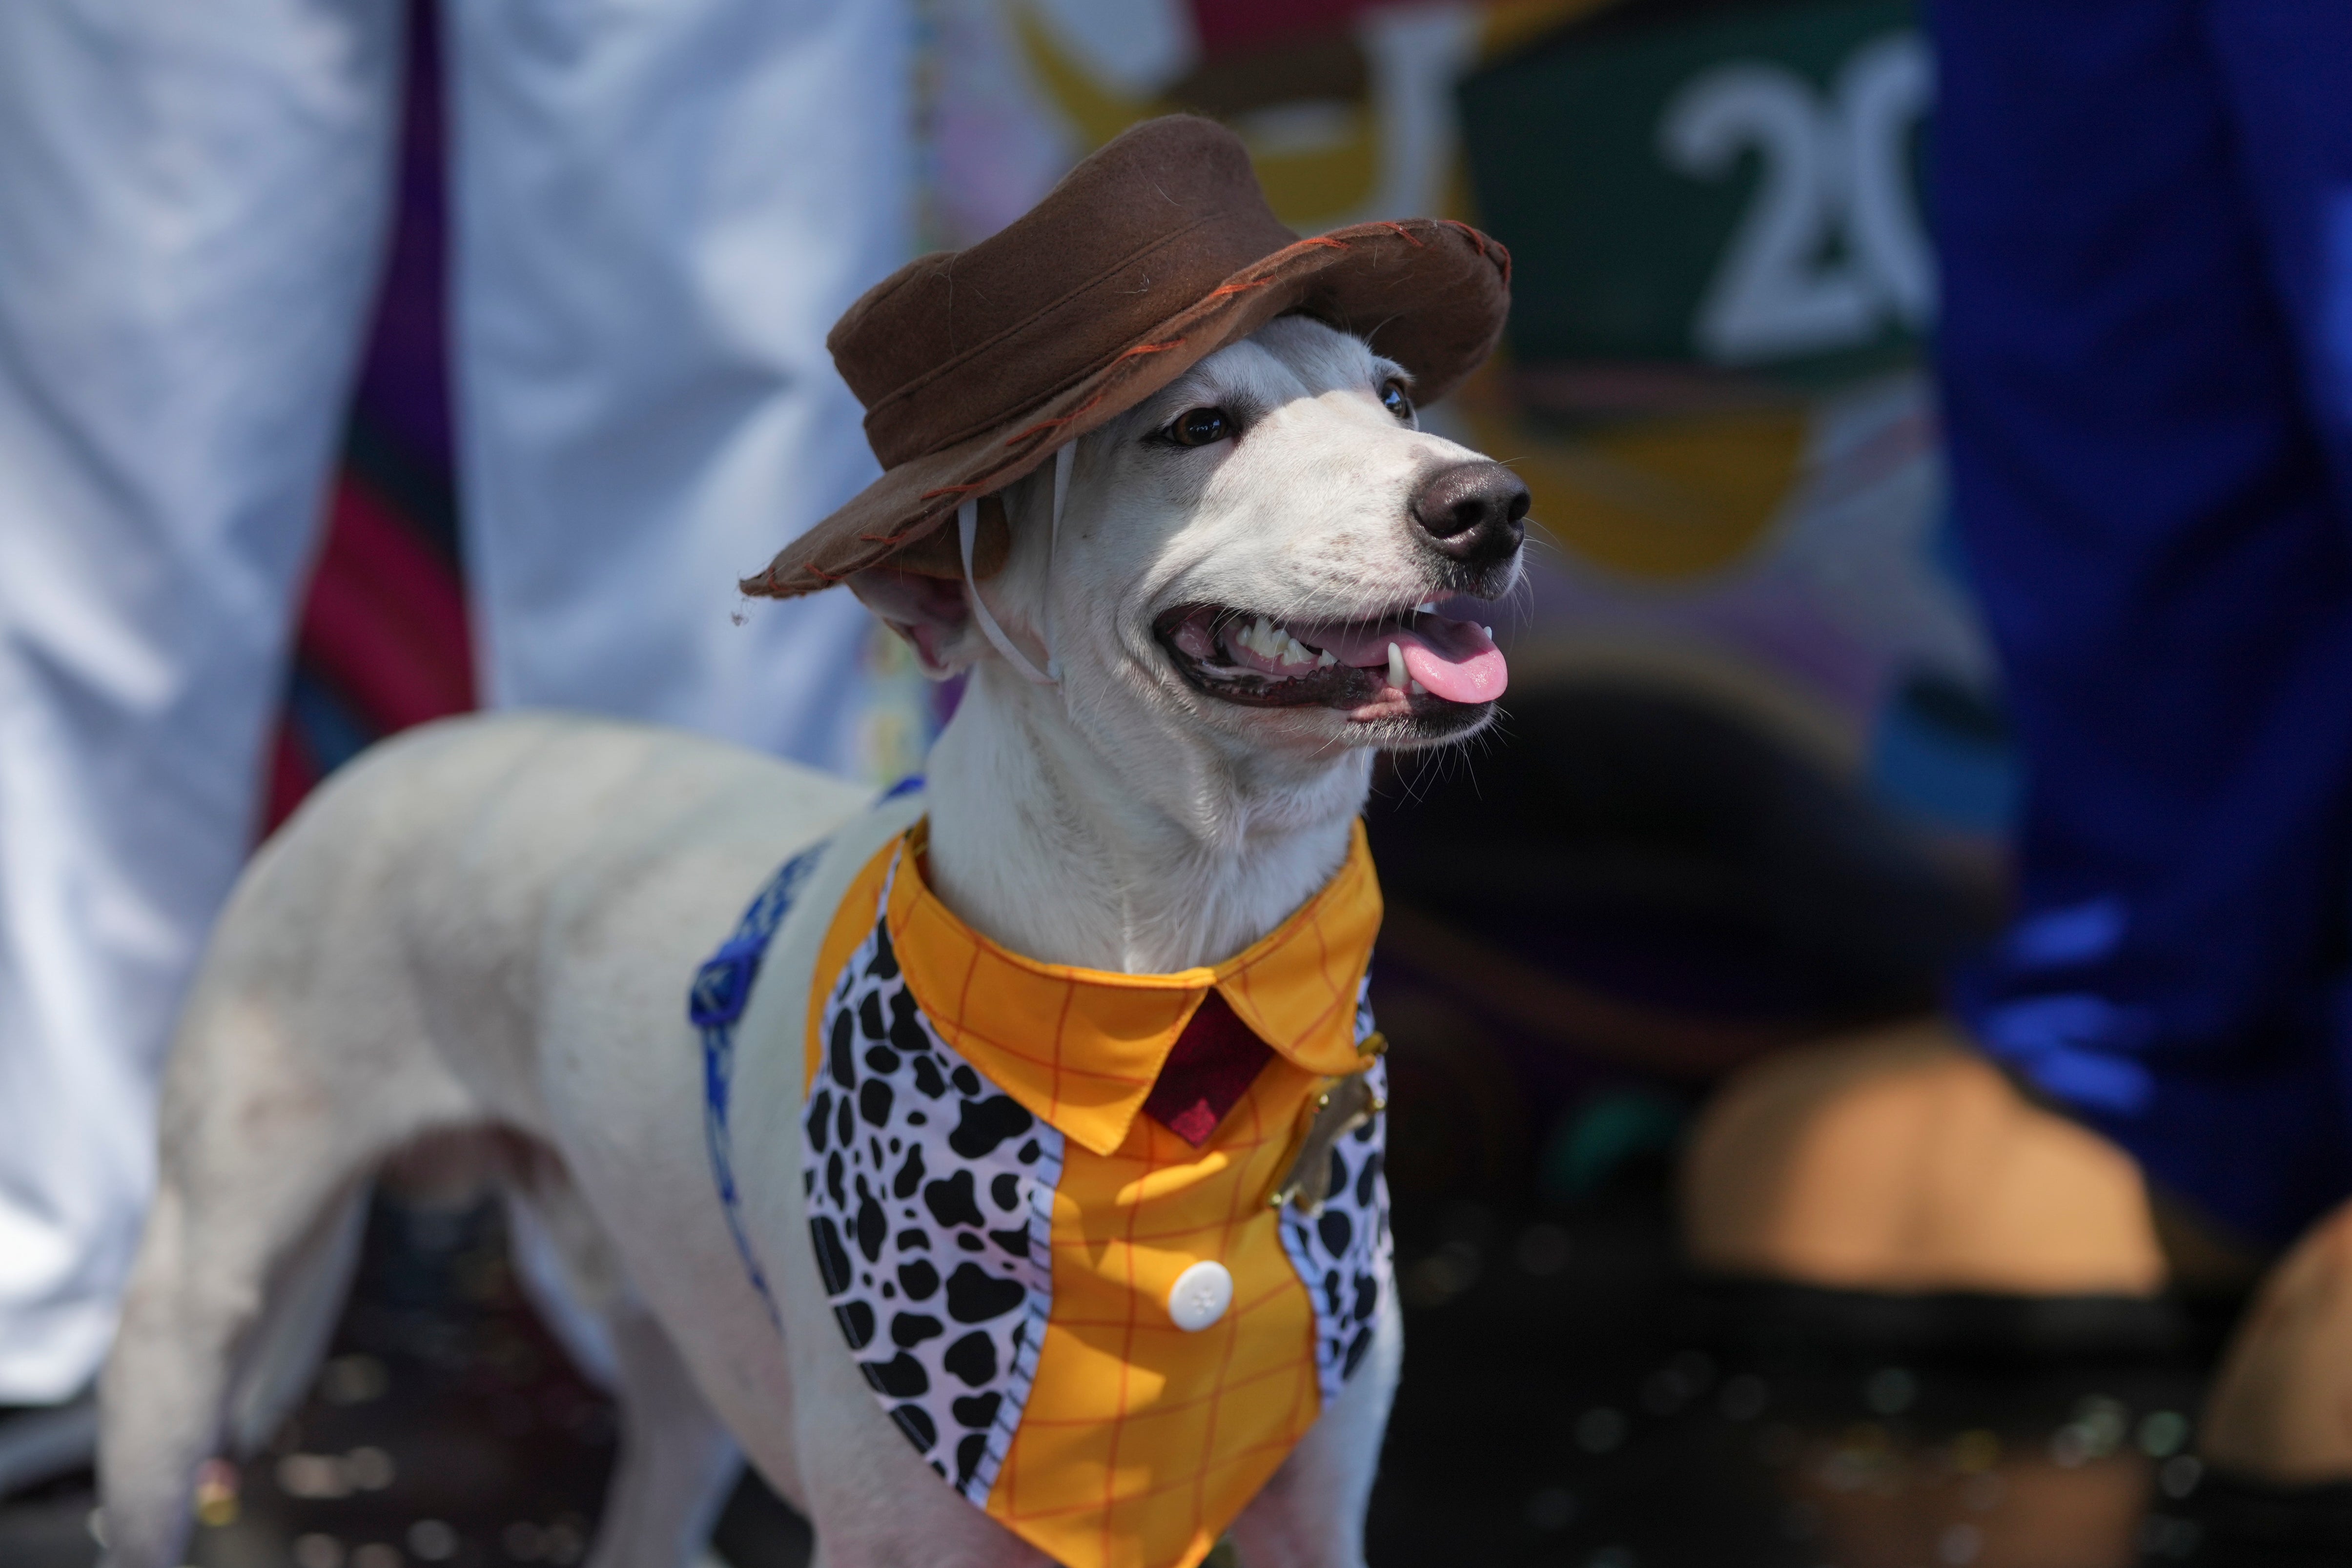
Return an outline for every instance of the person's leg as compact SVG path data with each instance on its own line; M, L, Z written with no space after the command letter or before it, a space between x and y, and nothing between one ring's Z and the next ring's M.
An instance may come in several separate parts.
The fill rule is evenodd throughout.
M2344 539L2352 548L2352 126L2343 112L2343 84L2352 80L2352 14L2316 0L2233 0L2209 12L2209 27L2231 91L2241 166L2262 220L2271 279L2295 333L2312 429L2335 474ZM2273 1486L2352 1481L2352 1202L2312 1227L2273 1271L2233 1337L2209 1405L2201 1445L2205 1458L2234 1475ZM2332 1015L2338 1103L2352 1095L2352 1009ZM2347 894L2352 875L2338 844L2333 959L2342 986ZM2331 1197L2352 1195L2352 1179L2340 1179ZM2338 793L2352 795L2352 775L2338 775Z
M1983 149L1939 180L1937 222L1947 261L1941 353L1957 515L2000 654L2029 777L2020 846L2021 914L1997 951L1961 987L1962 1012L1978 1039L2032 1083L2132 1152L2153 1179L2252 1239L2280 1244L2347 1188L2352 1146L2326 1061L2327 991L2344 939L2352 810L2352 535L2307 399L2293 310L2277 287L2277 239L2250 174L2245 108L2208 22L2235 7L2120 0L2094 7L1948 4L1936 12L1947 62L1938 150Z
M291 625L293 589L316 515L377 267L394 140L399 11L392 0L51 0L0 6L0 1403L55 1401L87 1383L105 1351L154 1172L154 1083L184 985L254 831L265 729Z
M2328 1483L2352 1479L2352 1204L2315 1226L2266 1277L2252 1309L2238 1327L2209 1399L2200 1446L2205 1459L2232 1473L2277 1484Z
M1719 1272L1838 1288L1903 1291L1961 1289L2027 1294L2150 1294L2162 1285L2167 1269L2140 1172L2126 1153L2057 1113L2031 1103L1949 1024L1933 1020L1796 1050L1769 1060L1718 1091L1703 1117L1683 1165L1685 1247L1695 1260Z
M2029 777L2020 845L2021 914L1997 950L1958 988L1967 1035L2060 1109L2128 1152L2153 1185L2256 1242L2281 1243L2347 1186L2352 1145L2327 1057L2327 994L2344 936L2352 801L2352 552L2255 189L2230 63L2192 0L2117 0L2053 8L2017 0L1954 0L1932 8L1941 63L1936 209L1944 298L1938 351L1957 516L2002 664ZM1778 1128L1843 1124L1788 1087L1801 1060L1767 1065L1731 1090L1700 1137L1693 1213L1720 1216L1735 1196L1723 1184L1756 1147L1757 1107L1779 1096ZM1908 1281L2000 1290L2101 1288L2081 1270L1983 1270L2033 1249L1979 1233L1966 1255L1887 1245L1837 1283ZM2078 1193L2113 1184L2114 1162L2070 1126L1992 1082L2006 1141L2055 1163L2049 1185ZM1970 1184L1925 1170L1950 1143L1881 1144L1841 1167L1843 1179L1971 1206ZM2115 1262L2146 1258L2151 1222L2129 1205L2082 1247ZM1937 1063L1875 1055L1874 1093L1907 1072L1946 1071L1969 1041L1952 1033ZM1775 1217L1785 1234L1825 1218L1811 1211ZM1955 1222L1906 1235L1972 1233ZM1982 1144L1963 1166L1999 1157Z
M855 401L834 371L824 339L840 312L906 256L911 229L910 16L899 0L656 0L572 10L490 0L449 7L455 107L457 355L467 557L490 701L581 707L686 725L825 766L856 768L868 620L845 594L781 606L745 605L734 584L876 474Z

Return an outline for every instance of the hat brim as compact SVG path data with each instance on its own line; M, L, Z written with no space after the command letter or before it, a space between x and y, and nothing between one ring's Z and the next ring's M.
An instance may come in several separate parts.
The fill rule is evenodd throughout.
M786 599L821 591L920 542L948 522L962 501L999 491L1039 467L1059 446L1118 417L1183 374L1203 358L1283 314L1299 310L1361 337L1411 372L1422 401L1440 399L1481 365L1499 341L1508 307L1509 256L1502 246L1467 225L1449 220L1412 219L1355 225L1295 243L1241 270L1065 387L995 427L890 468L857 496L783 549L764 571L740 583L749 595Z

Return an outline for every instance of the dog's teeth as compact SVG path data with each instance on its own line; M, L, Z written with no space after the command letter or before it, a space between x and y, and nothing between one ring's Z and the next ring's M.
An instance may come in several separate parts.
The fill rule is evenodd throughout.
M1415 696L1420 696L1427 695L1425 686L1415 678L1408 682L1407 689L1410 695Z
M1316 664L1317 668L1328 667L1337 663L1336 657L1328 651L1322 651L1317 655Z
M1318 663L1317 652L1288 632L1287 629L1261 614L1232 639L1236 646L1279 664L1313 666Z
M1493 639L1493 631L1490 625L1482 626L1482 631L1490 643Z
M1433 613L1435 610L1434 601L1422 602L1414 607L1415 613Z
M1401 689L1404 687L1408 678L1400 646L1396 642L1391 642L1388 646L1388 679L1391 685Z

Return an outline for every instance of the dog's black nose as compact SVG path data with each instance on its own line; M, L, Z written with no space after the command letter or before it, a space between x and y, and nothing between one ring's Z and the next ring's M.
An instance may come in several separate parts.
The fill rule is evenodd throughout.
M1424 481L1410 505L1412 520L1440 551L1468 565L1484 566L1504 559L1520 546L1531 497L1526 485L1508 469L1492 460L1478 460L1439 470Z

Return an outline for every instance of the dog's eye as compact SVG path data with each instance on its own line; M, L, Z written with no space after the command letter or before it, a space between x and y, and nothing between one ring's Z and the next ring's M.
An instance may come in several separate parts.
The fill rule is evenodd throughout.
M1225 412L1220 408L1205 407L1190 410L1179 415L1166 429L1166 437L1175 444L1185 447L1205 446L1228 439L1234 433L1233 423Z
M1402 382L1392 379L1382 383L1380 393L1381 403L1401 422L1409 423L1413 419L1414 410L1413 405Z

